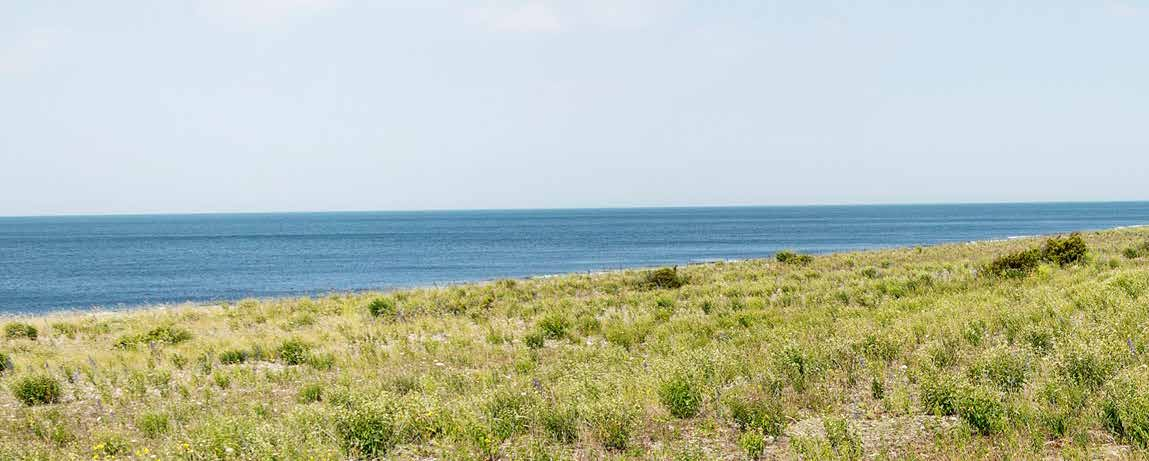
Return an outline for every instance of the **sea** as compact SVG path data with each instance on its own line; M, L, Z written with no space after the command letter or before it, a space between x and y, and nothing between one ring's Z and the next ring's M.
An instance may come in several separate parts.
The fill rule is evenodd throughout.
M1149 202L1114 202L1110 203L1051 203L732 207L292 213L17 217L0 217L0 314L38 313L62 310L119 309L159 304L219 301L454 284L463 282L766 257L784 249L816 254L857 250L1011 238L1149 224Z

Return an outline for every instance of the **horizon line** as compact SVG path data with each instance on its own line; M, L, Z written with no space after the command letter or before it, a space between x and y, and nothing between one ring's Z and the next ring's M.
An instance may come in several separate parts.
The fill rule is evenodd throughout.
M738 204L716 205L665 205L566 207L447 208L403 209L356 209L236 211L143 212L133 212L61 213L18 215L0 215L0 219L11 218L128 217L161 216L259 215L276 214L329 214L352 213L412 213L532 211L623 210L680 209L749 208L847 207L912 206L963 205L1010 205L1079 204L1149 203L1149 199L1133 199L1131 200L1049 200L1015 201L895 202L840 202L797 204Z

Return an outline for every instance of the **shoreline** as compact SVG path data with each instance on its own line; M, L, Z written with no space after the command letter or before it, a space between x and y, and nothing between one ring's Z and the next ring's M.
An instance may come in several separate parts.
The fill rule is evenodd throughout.
M387 288L371 288L344 290L335 290L312 294L295 294L259 296L213 300L131 304L111 307L94 305L87 307L63 308L38 311L0 313L0 321L80 315L111 315L140 312L155 312L188 309L201 309L220 308L250 300L261 303L294 301L305 299L319 299L348 296L362 296L372 294L387 294L406 291L447 289L452 287L488 285L503 280L527 281L552 279L579 275L599 276L637 271L647 271L662 267L677 266L687 267L717 264L733 264L763 260L772 261L773 254L756 258L719 259L677 264L646 266L631 266L609 269L545 274L425 284ZM918 248L935 248L948 246L1014 243L1066 234L1058 233L1016 236L994 239L949 242L923 245L881 247L836 252L810 253L819 256L902 250ZM1106 228L1074 231L1084 233L1096 233L1149 228L1149 223Z

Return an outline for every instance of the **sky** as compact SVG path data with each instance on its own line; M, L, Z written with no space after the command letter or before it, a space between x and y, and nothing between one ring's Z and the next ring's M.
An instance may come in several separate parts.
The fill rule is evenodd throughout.
M806 204L1149 200L1149 1L820 1L536 0L520 1L362 0L0 1L0 215Z

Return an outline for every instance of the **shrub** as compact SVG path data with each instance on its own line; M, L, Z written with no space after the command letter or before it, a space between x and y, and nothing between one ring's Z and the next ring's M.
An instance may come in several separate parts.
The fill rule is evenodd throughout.
M811 263L814 257L810 255L800 254L790 251L784 250L775 254L775 259L781 263L791 265L805 265Z
M105 434L97 437L97 442L92 448L94 459L117 459L122 456L126 456L131 454L131 443L119 434Z
M362 404L354 405L337 416L335 424L335 431L344 450L352 457L370 459L381 459L393 448L399 443L401 432L396 408L390 404L374 401Z
M120 337L114 344L115 347L123 349L129 348L133 348L138 344L143 343L166 344L171 345L178 344L191 339L192 335L188 330L170 325L165 325L154 328L143 334L127 335Z
M305 404L307 403L318 402L322 400L323 386L318 383L312 383L303 386L298 393L298 401Z
M648 272L644 275L643 285L649 288L660 289L676 289L685 285L688 281L677 272L677 266L670 268L663 268Z
M1060 374L1071 382L1075 383L1089 389L1100 389L1114 372L1114 365L1108 360L1095 351L1079 346L1068 348L1063 354L1058 363Z
M885 386L884 381L877 377L874 377L871 382L871 397L875 400L880 400L884 399L885 393Z
M1005 412L1004 406L998 396L980 387L965 387L960 390L960 396L957 402L959 416L971 426L977 434L987 435L995 433L1002 429L1004 424Z
M1138 245L1124 249L1122 253L1126 258L1130 259L1134 259L1149 256L1149 242L1144 242Z
M526 334L523 339L524 343L528 348L533 349L538 349L542 348L545 344L545 336L542 332L537 331Z
M283 342L277 349L276 354L281 362L287 365L300 365L306 363L310 354L311 346L303 341L296 339L290 339Z
M618 451L625 450L629 445L638 421L638 410L632 406L621 402L610 402L597 405L590 418L591 429L596 438L605 449Z
M235 349L230 350L226 350L220 353L219 357L219 361L224 364L235 364L244 363L247 359L247 355L246 351Z
M62 387L58 380L48 375L33 375L31 376L26 376L16 381L12 386L12 391L15 398L28 406L33 406L43 404L51 404L58 403L62 394Z
M957 413L958 382L952 375L941 373L927 376L921 380L920 387L921 400L924 410L928 413L940 416L949 416Z
M167 432L170 426L168 414L156 412L146 412L137 417L135 423L137 428L148 438L154 438Z
M371 316L376 317L392 317L396 315L397 311L395 302L390 298L381 297L373 300L367 305L367 309Z
M857 459L861 457L862 453L862 443L860 438L855 431L851 430L848 423L845 419L833 417L823 418L823 427L826 433L827 439L835 453L842 459Z
M969 370L970 377L976 381L987 381L993 383L1005 392L1019 392L1027 381L1028 373L1028 366L1023 358L1005 351L998 351L977 362Z
M544 407L540 416L542 425L547 434L554 440L563 443L572 443L577 440L578 434L579 415L577 409L572 406L557 404L552 404Z
M313 368L320 371L328 371L334 368L335 360L334 354L330 353L319 353L317 354L309 354L306 360L307 364Z
M661 404L676 418L689 418L697 415L701 409L703 396L699 385L687 375L682 373L677 373L660 385L658 393Z
M6 338L11 339L25 338L31 340L36 340L38 336L38 330L33 326L29 324L20 322L14 322L6 325L4 329Z
M1033 272L1040 264L1042 260L1042 251L1038 249L1029 249L997 257L987 266L986 271L991 274L1003 277L1019 277L1027 275Z
M1149 380L1143 376L1123 375L1114 380L1106 389L1105 397L1102 403L1102 417L1106 428L1118 437L1133 443L1142 448L1149 448Z
M1065 238L1058 236L1047 239L1042 250L1042 254L1043 260L1061 266L1065 266L1084 261L1088 248L1080 233L1076 232Z
M783 405L775 399L767 399L751 395L740 396L736 395L727 399L727 406L730 411L731 417L741 431L758 432L776 437L781 435L785 428L786 422Z
M763 433L751 431L752 432L744 432L739 439L739 445L746 452L748 459L755 460L761 458L765 451L766 443Z
M6 353L0 350L0 374L13 369L13 363L10 356Z
M527 430L529 401L527 395L510 389L498 391L485 405L485 412L493 435L499 440L506 440L515 434Z
M537 325L538 331L542 332L548 339L559 339L565 336L571 324L568 317L559 312L553 312L540 319Z

